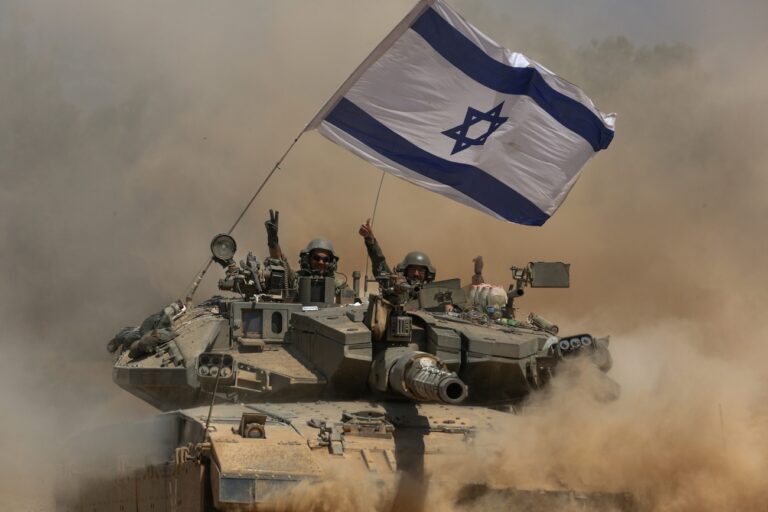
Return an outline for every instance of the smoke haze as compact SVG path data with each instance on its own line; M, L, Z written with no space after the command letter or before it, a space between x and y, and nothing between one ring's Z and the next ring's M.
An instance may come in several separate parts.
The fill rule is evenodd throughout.
M637 491L656 510L760 510L765 500L768 452L766 397L766 329L759 320L768 295L766 220L768 212L768 148L763 121L768 117L767 71L759 66L768 50L766 2L655 1L620 4L604 0L574 3L561 0L453 2L457 10L500 43L520 51L582 87L602 110L619 113L616 140L589 164L568 199L546 226L537 229L503 223L389 176L385 178L375 224L376 235L392 262L414 248L430 253L440 277L470 277L473 256L484 255L487 280L507 285L510 265L537 260L560 260L572 263L571 290L534 290L520 304L558 322L562 332L612 333L613 375L624 390L618 403L596 405L579 394L591 379L567 379L509 424L524 444L506 441L493 466L483 451L466 459L504 486L537 465L537 479ZM7 460L0 481L0 509L45 510L48 485L61 469L61 439L95 425L151 415L151 409L112 385L105 344L120 327L134 324L182 294L206 257L211 236L227 230L263 177L324 101L413 4L409 1L182 2L0 1L0 229L2 233L0 311L4 357L0 358L0 406L5 413L5 432L0 445ZM334 240L344 273L365 268L364 251L356 230L371 212L381 172L312 132L303 137L233 234L242 248L265 256L264 220L269 207L281 210L281 245L291 255L317 234ZM212 293L215 279L209 276L199 294Z

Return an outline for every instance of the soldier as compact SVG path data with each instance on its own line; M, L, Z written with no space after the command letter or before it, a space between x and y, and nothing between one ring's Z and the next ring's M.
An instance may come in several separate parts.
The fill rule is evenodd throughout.
M322 238L315 238L309 242L305 249L300 252L300 275L312 275L324 277L334 277L339 257L335 256L332 244L329 240Z
M423 284L430 282L435 278L435 270L426 254L420 251L411 251L395 268L396 275L394 276L374 235L369 218L364 225L360 226L359 233L364 239L367 251L372 263L372 272L379 284L380 296L371 295L365 322L371 331L374 340L379 341L384 339L389 319L395 308L412 310L420 308L419 290Z
M409 284L424 284L433 281L436 275L436 271L427 255L420 251L413 251L408 253L400 263L395 268L395 272L404 276ZM392 273L383 253L377 241L374 236L369 218L364 225L360 225L359 234L364 238L367 251L372 263L372 269L374 276Z
M336 274L337 265L339 258L334 253L333 246L329 240L322 238L316 238L310 241L300 253L299 262L300 268L297 273L292 270L279 244L278 233L278 224L279 212L270 210L270 218L265 223L269 253L269 257L265 264L265 268L278 269L271 274L277 274L277 279L270 279L267 288L271 290L279 289L290 290L294 293L285 294L292 299L296 299L298 276L330 277L335 278L337 293L345 287L345 280L340 280Z

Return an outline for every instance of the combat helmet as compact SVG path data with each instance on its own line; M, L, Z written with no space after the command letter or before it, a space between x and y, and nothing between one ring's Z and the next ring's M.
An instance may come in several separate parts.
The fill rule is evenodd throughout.
M328 239L322 238L314 238L307 245L300 253L300 258L299 262L301 270L306 273L312 273L310 257L312 251L320 249L329 252L331 256L331 260L328 265L328 269L327 274L332 275L336 271L338 259L340 259L335 254L332 243Z
M404 274L408 266L421 266L427 268L427 273L425 282L432 282L436 276L436 269L432 266L430 258L424 253L420 251L411 251L404 258L395 268L396 272Z

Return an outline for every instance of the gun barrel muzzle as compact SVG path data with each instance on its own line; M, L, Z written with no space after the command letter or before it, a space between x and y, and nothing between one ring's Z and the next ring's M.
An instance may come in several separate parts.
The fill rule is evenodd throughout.
M464 401L468 395L468 387L455 373L447 370L442 362L436 357L430 354L422 352L412 352L399 358L391 368L389 378L390 385L396 391L412 399L419 401L434 401L449 404L458 404Z
M448 372L435 367L428 367L419 370L413 374L410 380L410 388L413 393L424 400L453 404L462 402L467 397L467 386L452 372Z

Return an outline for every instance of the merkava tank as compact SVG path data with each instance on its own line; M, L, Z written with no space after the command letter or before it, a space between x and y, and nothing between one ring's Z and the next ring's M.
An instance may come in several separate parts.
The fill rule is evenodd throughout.
M154 462L128 460L124 454L112 462L121 468L120 476L94 479L80 486L76 511L172 511L259 510L277 496L301 483L322 481L335 474L370 476L394 486L403 474L421 476L432 473L442 459L467 447L477 433L504 422L516 404L556 376L558 364L571 357L586 357L606 373L611 365L607 339L583 333L561 336L557 326L532 313L524 320L516 319L514 302L526 287L568 287L569 265L561 263L538 262L512 268L513 284L506 290L486 284L482 277L482 258L477 257L471 284L463 288L458 278L413 287L396 274L375 276L380 293L361 299L359 272L354 272L352 286L340 289L333 277L299 276L297 290L285 289L287 269L274 263L261 265L251 253L238 265L233 262L237 244L230 236L220 235L211 244L214 259L226 269L218 288L231 293L228 297L216 296L194 306L176 302L146 319L141 326L122 329L107 347L116 354L112 377L119 386L166 413L151 425L112 428L107 435L154 439ZM586 495L572 491L504 490L521 503L545 500L550 509L560 504L590 505L589 510L631 509L625 495L594 493ZM480 481L456 496L470 500L489 491Z

